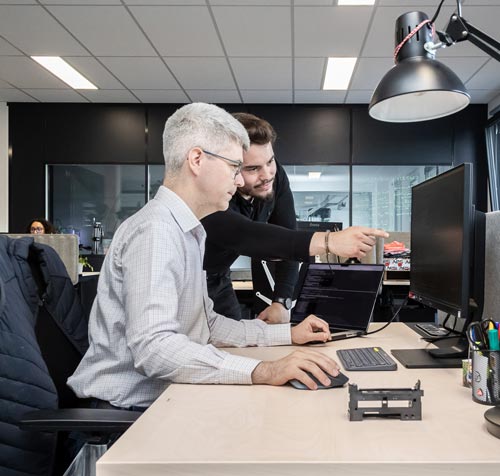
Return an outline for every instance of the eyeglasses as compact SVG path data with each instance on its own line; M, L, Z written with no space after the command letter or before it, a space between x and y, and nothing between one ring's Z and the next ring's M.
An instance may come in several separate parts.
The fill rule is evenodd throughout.
M42 227L31 227L30 230L31 233L39 234L44 232L44 228Z
M234 173L233 179L237 179L235 178L240 174L242 169L243 163L242 161L230 159L220 155L210 152L206 150L202 149L202 152L210 156L223 160L232 165L234 172Z

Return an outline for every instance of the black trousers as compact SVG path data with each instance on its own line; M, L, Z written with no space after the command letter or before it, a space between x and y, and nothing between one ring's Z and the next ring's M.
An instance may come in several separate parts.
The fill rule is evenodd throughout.
M207 274L207 284L208 294L214 303L214 309L217 313L236 320L241 320L242 318L241 308L232 285L229 269L226 273L214 274Z

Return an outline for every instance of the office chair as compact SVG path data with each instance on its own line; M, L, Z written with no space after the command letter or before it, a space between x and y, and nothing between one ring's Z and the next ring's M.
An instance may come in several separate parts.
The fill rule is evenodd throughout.
M55 319L50 301L57 300L58 296L49 296L50 292L54 293L54 283L47 283L46 278L37 261L36 250L32 244L27 258L30 268L24 267L24 279L31 269L30 289L37 293L41 303L35 320L36 311L32 320L27 311L25 326L31 326L30 335L34 329L36 342L32 342L31 351L38 351L43 359L58 397L58 409L48 408L27 412L17 422L19 429L31 432L39 432L40 437L46 438L47 433L58 433L58 439L54 466L47 476L62 474L69 462L68 453L65 449L66 432L81 432L85 434L85 439L93 444L104 445L108 443L110 435L124 432L142 413L123 410L108 410L88 408L89 401L78 399L66 384L67 378L73 374L83 355L85 347L65 332L61 323ZM53 250L38 244L35 248L51 255L51 260L55 261L59 279L64 266L59 257ZM16 296L5 295L3 301L7 304L15 302ZM65 286L65 293L76 292L72 286ZM19 295L18 291L10 287L7 292ZM78 306L77 301L70 300L73 306ZM8 258L1 262L8 266ZM19 293L25 296L28 291L24 290ZM82 311L81 317L86 325ZM48 444L47 451L52 450Z

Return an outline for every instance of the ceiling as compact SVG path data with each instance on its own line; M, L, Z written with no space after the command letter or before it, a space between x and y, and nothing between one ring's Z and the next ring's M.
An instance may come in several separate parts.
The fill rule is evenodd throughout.
M368 103L378 81L392 65L394 20L402 13L419 9L432 17L439 0L377 0L374 6L336 6L337 0L70 0L0 0L0 102L59 102L182 103L196 101L223 103ZM438 59L454 70L467 86L475 103L487 103L500 95L500 64L467 41L438 52ZM30 59L30 55L60 55L100 88L96 91L74 91ZM497 39L500 16L500 0L465 0L462 15L474 25ZM321 91L327 56L359 57L348 91ZM447 0L436 23L439 29L443 29L455 7L455 0Z

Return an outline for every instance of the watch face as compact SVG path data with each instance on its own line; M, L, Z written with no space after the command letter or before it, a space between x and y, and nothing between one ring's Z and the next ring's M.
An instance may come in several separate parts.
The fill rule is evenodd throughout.
M292 306L292 299L290 298L286 298L284 301L284 305L287 310L290 310Z

